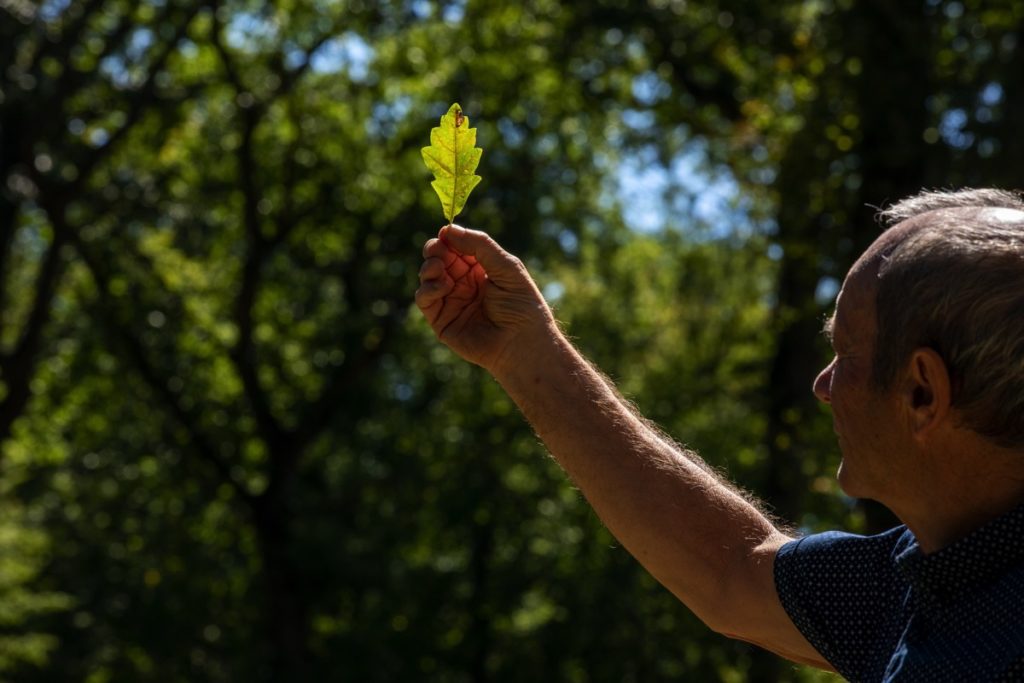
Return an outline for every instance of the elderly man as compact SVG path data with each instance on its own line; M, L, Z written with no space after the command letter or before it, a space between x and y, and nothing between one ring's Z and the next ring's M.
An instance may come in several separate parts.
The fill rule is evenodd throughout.
M754 503L712 473L696 455L675 443L638 415L565 338L523 264L482 233L449 225L425 245L416 302L439 338L462 357L487 369L499 381L611 531L644 566L715 631L759 645L792 660L831 670L857 681L1024 680L1024 198L999 190L967 190L949 193L922 193L882 212L891 226L857 261L847 276L825 329L836 355L814 382L814 395L831 406L842 457L838 478L846 494L882 501L905 525L870 538L832 531L797 539L774 527Z

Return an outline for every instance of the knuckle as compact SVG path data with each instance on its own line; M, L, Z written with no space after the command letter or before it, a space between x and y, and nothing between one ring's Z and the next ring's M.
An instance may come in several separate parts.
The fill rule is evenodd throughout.
M446 248L443 242L436 238L430 238L424 245L422 252L424 258L436 257L443 253Z
M527 275L527 268L524 262L517 256L508 253L507 257L509 261L511 267L519 273L523 275Z

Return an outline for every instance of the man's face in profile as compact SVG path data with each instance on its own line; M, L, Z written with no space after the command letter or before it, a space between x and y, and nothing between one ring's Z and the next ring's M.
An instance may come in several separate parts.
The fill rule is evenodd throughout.
M826 323L825 331L833 347L834 359L819 373L812 390L818 399L830 405L842 457L838 477L841 488L850 496L885 500L898 474L892 470L897 460L900 440L898 403L894 391L880 393L872 383L875 331L874 278L878 268L858 262L850 272L837 299L835 313Z

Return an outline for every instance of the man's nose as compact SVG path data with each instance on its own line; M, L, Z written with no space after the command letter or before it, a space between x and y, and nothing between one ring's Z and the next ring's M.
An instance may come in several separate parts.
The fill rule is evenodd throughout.
M827 404L831 403L831 383L835 360L833 359L818 375L813 384L812 390L815 396L821 401Z

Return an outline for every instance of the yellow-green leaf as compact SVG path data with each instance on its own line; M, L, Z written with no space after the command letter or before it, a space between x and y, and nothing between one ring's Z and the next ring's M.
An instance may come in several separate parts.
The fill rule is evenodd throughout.
M471 191L482 180L475 172L483 151L476 146L476 129L469 128L469 118L464 115L459 104L455 102L441 119L439 127L432 128L430 136L431 145L421 150L425 164L435 177L432 186L440 199L446 219L451 223L462 210Z

